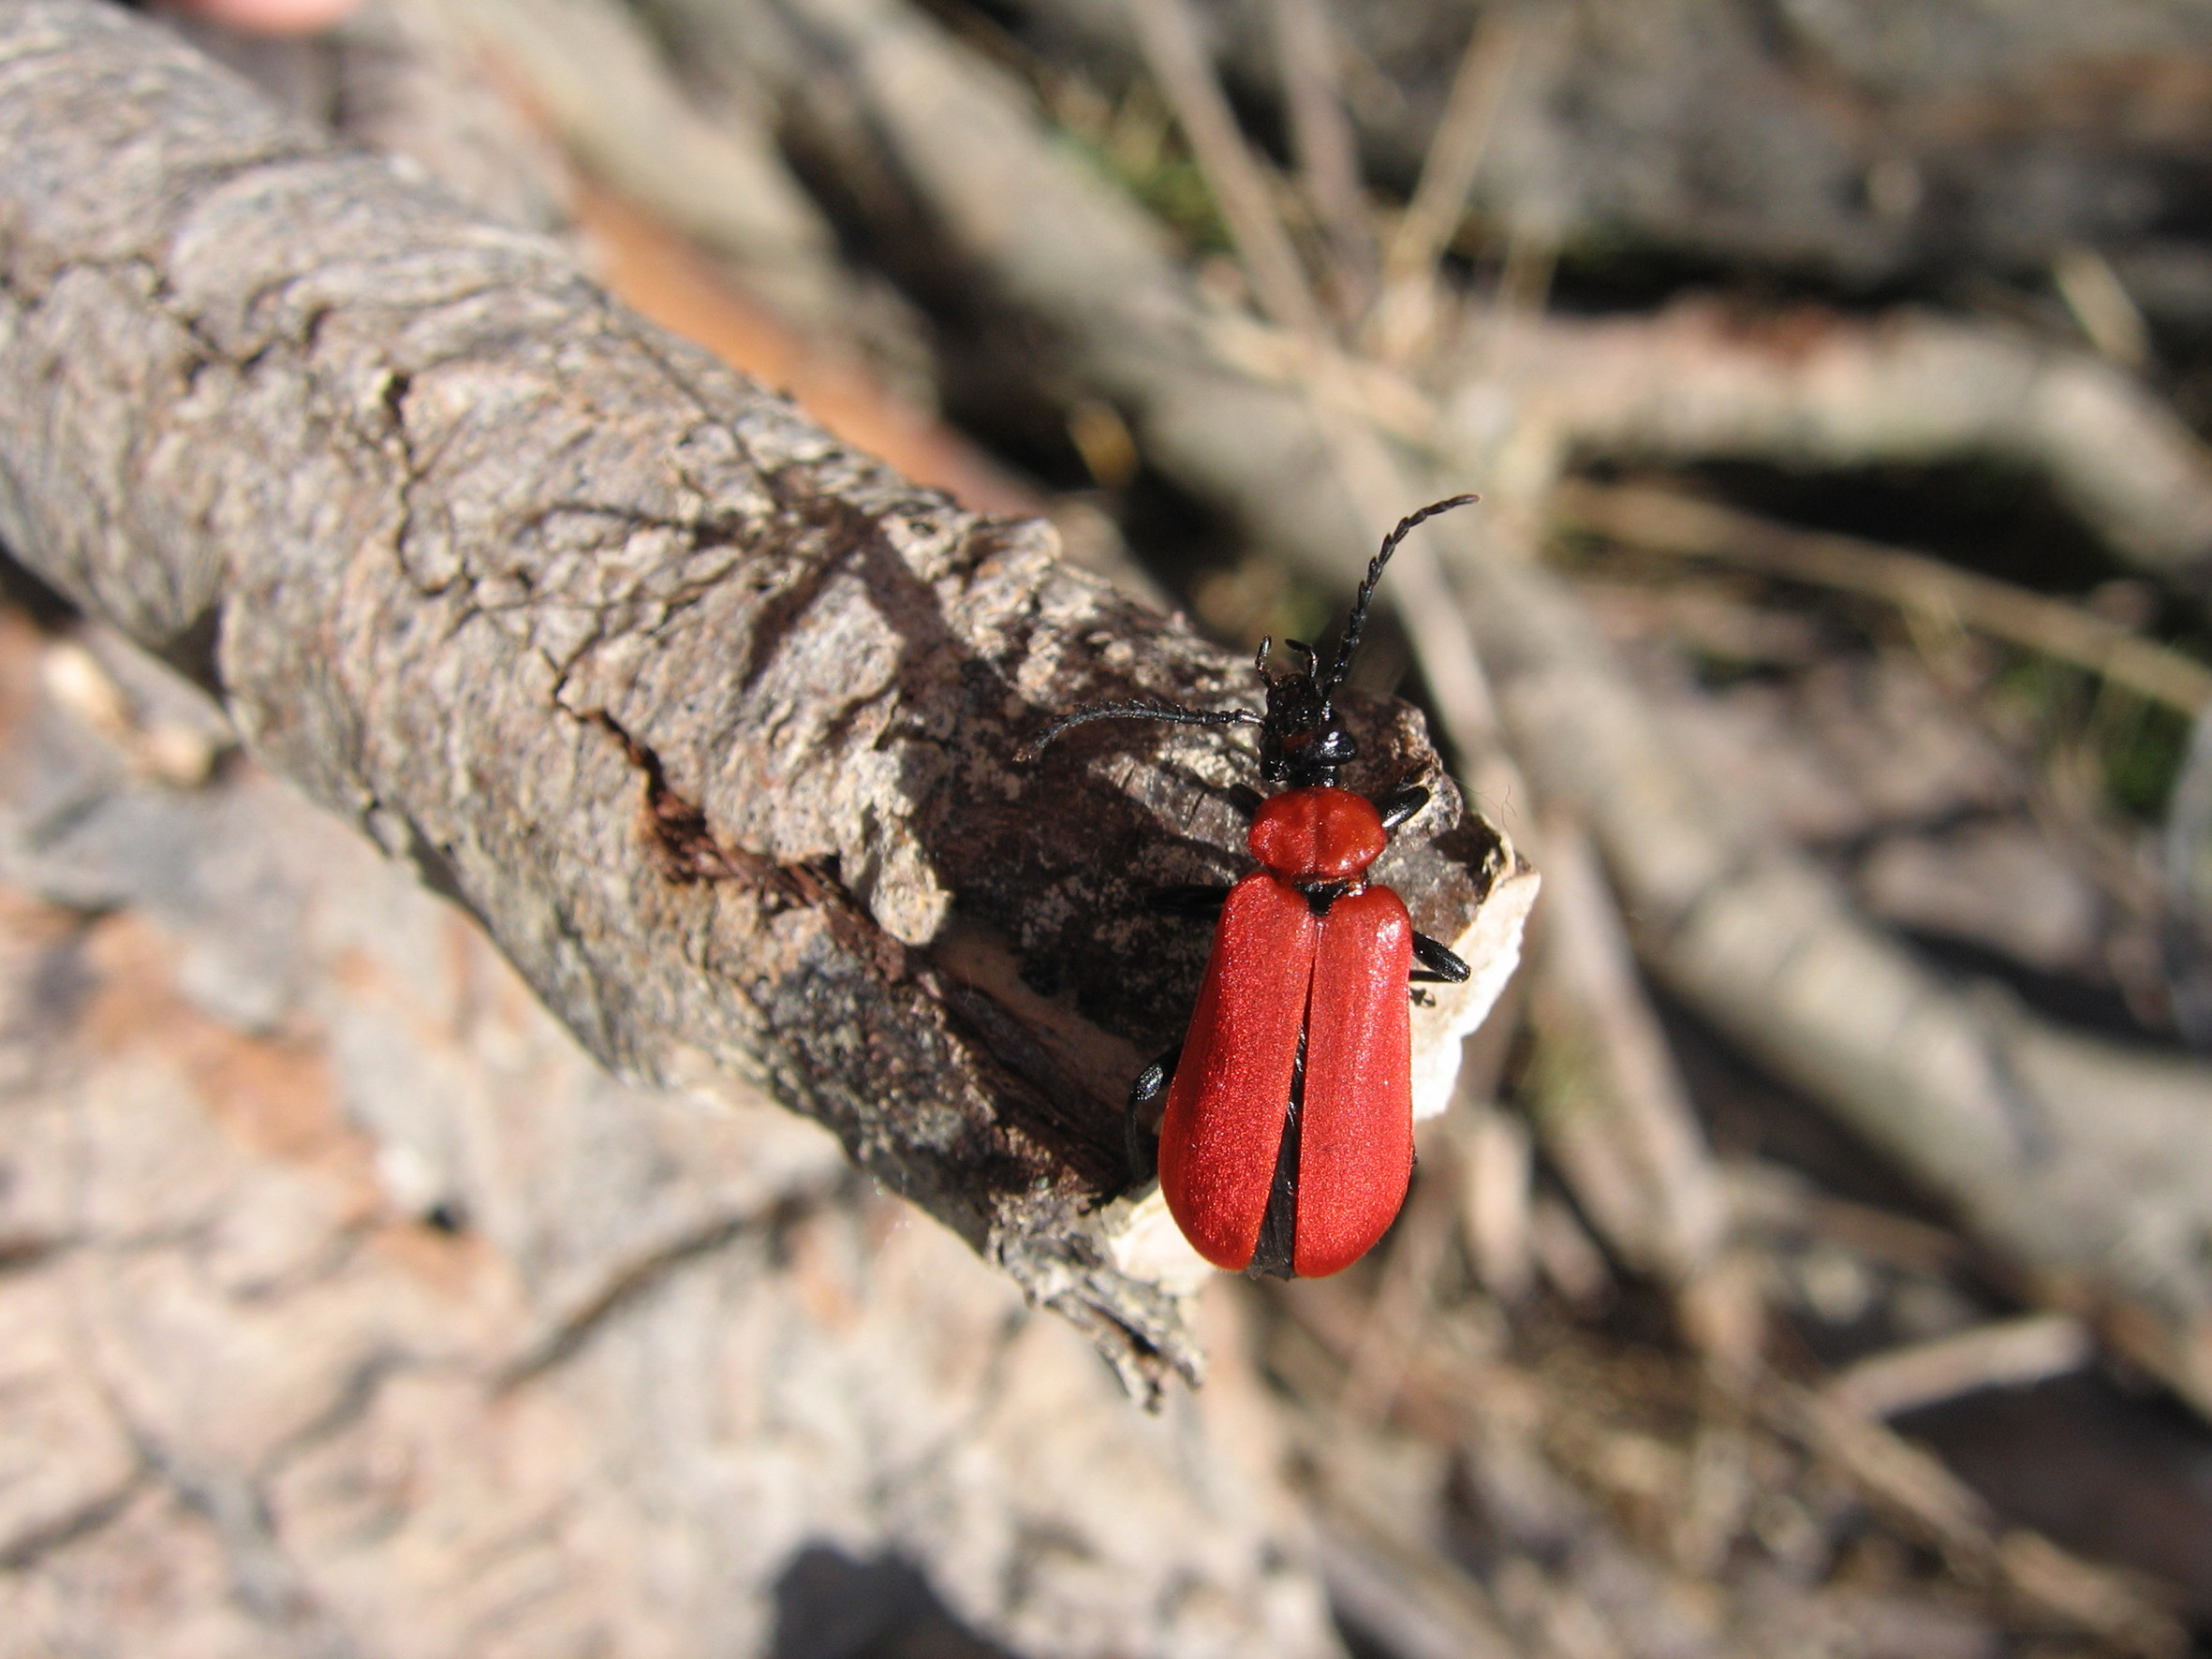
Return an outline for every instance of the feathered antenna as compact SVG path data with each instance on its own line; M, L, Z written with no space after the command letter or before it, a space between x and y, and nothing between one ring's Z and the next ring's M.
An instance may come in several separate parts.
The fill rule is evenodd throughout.
M1370 601L1386 564L1409 532L1434 516L1481 500L1478 494L1465 493L1431 504L1401 520L1382 543L1356 594L1335 661L1326 676L1319 682L1319 690L1325 700L1343 681L1361 637Z
M1016 760L1025 763L1035 760L1043 749L1070 728L1098 720L1119 718L1147 719L1177 724L1211 727L1240 725L1263 726L1263 716L1247 711L1203 711L1133 701L1095 703L1058 717L1015 753Z

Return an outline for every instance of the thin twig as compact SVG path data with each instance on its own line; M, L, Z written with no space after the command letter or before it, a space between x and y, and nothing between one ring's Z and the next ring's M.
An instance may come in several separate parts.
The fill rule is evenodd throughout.
M2152 356L2149 330L2141 312L2106 258L2093 247L2077 243L2062 248L2053 263L2053 285L2087 338L2100 352L2129 370L2139 372L2147 367Z
M1442 120L1434 135L1410 202L1396 228L1386 253L1379 307L1371 320L1369 336L1385 359L1404 362L1428 336L1438 310L1439 262L1459 224L1521 48L1526 24L1513 7L1499 7L1480 17L1461 61Z
M1773 1380L1752 1397L1769 1425L1802 1444L1856 1483L1870 1498L1914 1522L1963 1574L1995 1577L2026 1603L2101 1637L2126 1652L2164 1658L2186 1651L2186 1637L2171 1616L2140 1594L2125 1578L2072 1557L2035 1534L2019 1529L1999 1535L1984 1501L1931 1454L1885 1427L1819 1394Z
M1924 555L1846 536L1803 531L1653 488L1567 482L1556 486L1551 498L1556 520L1648 551L1720 559L1794 581L1863 595L1905 610L1936 617L2083 668L2149 699L2194 715L2212 706L2212 669L2093 613L1993 579L1961 571Z
M1458 68L1445 113L1434 136L1412 198L1391 241L1385 262L1386 281L1427 280L1455 230L1481 164L1522 42L1525 23L1512 7L1485 8L1469 40Z
M1881 1511L1937 1549L1967 1581L2000 1585L2026 1607L2145 1659L2174 1659L2188 1647L2180 1624L2125 1575L2076 1558L2026 1528L2002 1531L1984 1500L1936 1457L1888 1428L1823 1396L1766 1373L1759 1373L1742 1394L1751 1414L1767 1431L1801 1446ZM1466 1355L1447 1350L1433 1338L1408 1356L1394 1419L1403 1424L1478 1424L1497 1418L1523 1375L1505 1364L1470 1363ZM1279 1304L1326 1358L1349 1367L1364 1326L1348 1297L1318 1285L1282 1298Z
M1525 1120L1483 1099L1469 1107L1456 1108L1447 1122L1454 1131L1463 1243L1479 1282L1495 1299L1509 1305L1524 1299L1530 1287L1534 1267L1530 1241L1532 1145Z
M1322 1568L1333 1608L1342 1608L1356 1627L1384 1636L1388 1652L1407 1659L1502 1659L1523 1652L1503 1630L1478 1581L1433 1549L1408 1544L1376 1526L1371 1513L1359 1510L1356 1497L1339 1495L1328 1514L1317 1521Z
M2045 1314L1985 1324L1954 1335L1878 1353L1849 1367L1823 1387L1822 1395L1830 1402L1869 1418L1889 1418L1987 1387L2024 1386L2079 1370L2095 1357L2095 1339L2080 1321L2064 1314Z
M1456 1204L1449 1171L1445 1180L1431 1175L1416 1182L1405 1214L1394 1230L1382 1280L1372 1299L1337 1402L1339 1411L1351 1420L1369 1424L1386 1420L1403 1384L1405 1373L1433 1303L1447 1246L1455 1228Z
M1725 1197L1665 1037L1636 974L1627 935L1585 828L1570 814L1549 807L1542 817L1547 879L1541 935L1544 963L1603 1054L1606 1075L1591 1099L1545 1125L1546 1145L1571 1172L1584 1171L1576 1191L1608 1197L1592 1212L1615 1246L1634 1265L1679 1285L1709 1264L1727 1231ZM1594 1163L1617 1173L1602 1178L1586 1168Z
M1379 257L1373 218L1364 189L1355 132L1344 108L1338 76L1336 41L1322 0L1275 0L1274 15L1293 150L1307 199L1325 234L1333 262L1334 296L1340 313L1354 317L1365 310L1376 280Z
M1320 336L1325 326L1290 237L1274 210L1266 179L1242 139L1232 112L1214 73L1187 0L1128 0L1149 67L1175 112L1230 229L1262 307L1281 324L1301 333Z
M1199 51L1196 27L1186 0L1128 0L1143 30L1149 61L1188 138L1202 170L1229 218L1231 233L1264 308L1298 343L1299 373L1338 471L1361 515L1379 532L1394 522L1417 495L1368 418L1353 367L1322 329L1320 310L1213 73ZM1497 714L1472 636L1422 530L1408 539L1394 562L1394 609L1407 626L1443 727L1477 795L1496 810L1503 800L1527 800L1527 789L1497 741ZM1249 211L1228 212L1231 200L1246 204Z

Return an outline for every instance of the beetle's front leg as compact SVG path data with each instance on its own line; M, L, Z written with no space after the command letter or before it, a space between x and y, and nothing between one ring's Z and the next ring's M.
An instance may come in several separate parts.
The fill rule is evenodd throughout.
M1130 1088L1125 1117L1125 1139L1133 1187L1141 1186L1156 1179L1161 1112L1183 1049L1180 1040L1138 1074Z
M1408 975L1412 983L1465 983L1472 973L1467 963L1439 941L1417 932L1413 935L1412 948L1416 965Z
M1431 798L1431 791L1418 783L1402 784L1386 795L1372 800L1386 831L1394 830L1418 814Z

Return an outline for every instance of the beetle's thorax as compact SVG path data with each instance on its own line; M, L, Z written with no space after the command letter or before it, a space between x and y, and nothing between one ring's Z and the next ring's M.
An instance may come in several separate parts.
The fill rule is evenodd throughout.
M1252 854L1270 873L1288 882L1359 882L1388 843L1378 809L1361 796L1331 785L1288 789L1266 800L1257 811L1247 843Z

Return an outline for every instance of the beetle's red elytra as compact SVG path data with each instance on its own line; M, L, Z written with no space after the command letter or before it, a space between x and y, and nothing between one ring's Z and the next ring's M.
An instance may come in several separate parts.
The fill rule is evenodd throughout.
M1158 1157L1159 1181L1172 1214L1198 1252L1217 1267L1242 1271L1254 1258L1292 1104L1300 1109L1291 1267L1299 1277L1330 1275L1358 1259L1387 1228L1401 1206L1413 1167L1408 986L1414 933L1405 905L1391 888L1364 884L1365 872L1388 842L1379 812L1364 798L1332 786L1290 790L1263 802L1247 842L1262 869L1239 881L1224 903L1203 984L1169 1093ZM1347 884L1320 915L1299 884Z
M1258 801L1246 844L1260 867L1230 888L1180 889L1172 907L1219 906L1213 947L1185 1040L1137 1078L1128 1107L1133 1167L1141 1179L1154 1162L1169 1211L1200 1255L1224 1270L1314 1277L1338 1272L1363 1256L1387 1231L1405 1200L1413 1165L1408 980L1465 981L1469 968L1443 945L1417 932L1398 894L1365 878L1393 830L1426 804L1427 789L1406 783L1377 802L1336 785L1356 747L1332 708L1384 565L1408 533L1425 519L1478 498L1463 494L1408 516L1384 541L1358 592L1335 659L1323 674L1312 647L1288 640L1305 668L1271 675L1266 640L1255 664L1267 686L1267 712L1194 710L1136 702L1098 703L1058 717L1024 749L1031 758L1069 727L1108 717L1259 727L1261 779L1289 786ZM1156 1157L1147 1150L1149 1112L1164 1099Z

